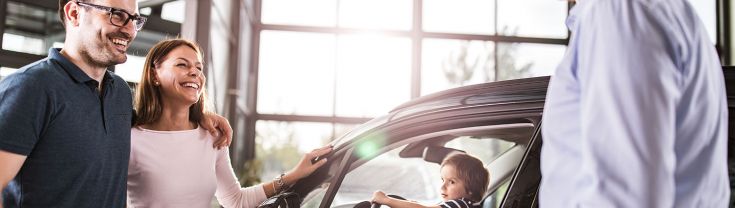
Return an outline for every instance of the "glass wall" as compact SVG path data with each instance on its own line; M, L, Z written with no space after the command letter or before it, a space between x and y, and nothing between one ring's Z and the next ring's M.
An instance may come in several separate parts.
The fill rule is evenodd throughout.
M717 29L716 22L716 0L689 0L689 1L693 8L697 13L699 17L702 21L709 35L709 39L714 43L716 42L716 33L717 35L716 27Z
M305 2L298 0L261 0L261 20L255 32L259 37L259 48L256 52L257 67L256 139L256 159L269 161L280 158L291 163L264 167L261 178L268 179L291 168L300 155L324 144L350 129L336 126L353 126L372 118L384 114L402 103L423 95L465 85L529 77L551 75L566 50L567 31L564 24L568 5L566 1L510 0L317 0ZM296 150L299 154L280 152L287 147Z
M4 67L0 67L0 80L4 79L4 78L13 73L16 71L17 71L17 69Z

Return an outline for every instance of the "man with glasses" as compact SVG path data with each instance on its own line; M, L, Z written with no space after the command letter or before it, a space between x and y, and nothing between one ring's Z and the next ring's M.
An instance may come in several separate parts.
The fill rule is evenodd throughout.
M47 58L26 66L0 83L0 187L9 187L3 191L4 207L126 207L126 180L130 149L130 132L132 117L132 95L125 81L106 69L127 60L126 50L147 19L137 14L137 0L89 0L61 1L59 11L66 30L66 39L63 49L50 48ZM209 114L201 126L217 133L215 126L221 126L225 133L217 143L227 145L230 139L231 129L224 118Z

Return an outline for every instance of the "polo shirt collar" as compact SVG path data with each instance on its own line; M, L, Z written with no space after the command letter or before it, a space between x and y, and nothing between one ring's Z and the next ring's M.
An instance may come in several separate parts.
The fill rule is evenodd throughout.
M90 77L76 65L70 61L60 53L61 48L49 48L48 58L60 64L62 69L76 82L79 83L86 83L90 81L97 81ZM114 80L112 76L110 71L106 71L104 75L103 82L113 82Z

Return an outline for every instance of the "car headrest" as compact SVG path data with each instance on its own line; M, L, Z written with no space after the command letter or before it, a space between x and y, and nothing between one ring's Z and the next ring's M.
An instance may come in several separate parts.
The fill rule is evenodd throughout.
M445 158L451 154L458 153L464 153L466 152L461 150L440 146L428 146L424 149L422 158L423 157L424 161L430 162L438 164L441 164L444 159Z

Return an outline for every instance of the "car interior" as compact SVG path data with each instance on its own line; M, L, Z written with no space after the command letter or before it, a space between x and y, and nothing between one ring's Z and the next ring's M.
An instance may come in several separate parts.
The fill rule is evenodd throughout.
M419 158L425 162L439 165L444 158L449 155L458 152L468 152L456 145L458 140L481 140L485 141L490 140L501 140L512 144L501 153L490 158L484 158L485 166L491 172L491 176L488 190L482 202L484 207L495 207L499 206L499 200L503 198L503 193L498 193L498 190L505 185L507 190L507 185L523 157L526 151L527 146L534 129L534 125L530 123L515 123L511 124L506 124L455 129L445 131L428 133L410 138L403 139L399 142L392 144L386 145L384 149L400 149L399 156L404 159L415 158ZM353 162L350 166L350 170L355 170L366 163L376 158L364 158ZM346 207L352 207L357 204L342 204ZM392 193L398 195L402 193ZM337 207L343 207L338 204Z
M495 190L496 190L507 181L508 181L516 169L508 168L503 168L518 165L518 162L522 159L526 149L524 145L515 145L498 157L491 164L486 164L485 169L492 170L492 177L490 177L489 185L486 193L481 202L483 208L488 208L493 207L493 203L498 203L491 198ZM423 157L424 161L440 164L447 157L452 154L459 153L466 153L465 151L441 146L427 146L424 151Z

